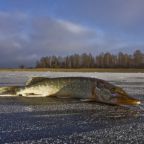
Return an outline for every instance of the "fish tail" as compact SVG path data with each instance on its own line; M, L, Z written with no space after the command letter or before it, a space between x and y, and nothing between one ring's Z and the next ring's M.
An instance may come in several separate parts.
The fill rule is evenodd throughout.
M1 86L0 89L0 96L12 95L16 95L17 91L22 87L20 86Z

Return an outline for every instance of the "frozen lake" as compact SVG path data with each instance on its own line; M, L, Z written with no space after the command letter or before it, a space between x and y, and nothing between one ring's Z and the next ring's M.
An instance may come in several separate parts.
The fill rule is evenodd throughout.
M64 143L107 143L144 143L143 136L144 138L144 115L143 111L138 111L122 107L116 106L111 106L98 103L86 103L80 102L76 100L62 100L51 98L32 98L8 97L0 98L0 143ZM0 86L11 85L24 85L27 80L32 77L38 76L45 77L52 77L75 76L94 77L103 79L108 81L116 85L120 86L124 88L128 94L139 99L144 100L144 73L82 73L76 72L72 73L56 72L0 72Z
M72 72L73 73L67 72L0 72L0 86L13 85L25 85L26 82L29 78L34 77L59 77L74 76L91 77L103 79L108 81L112 83L122 87L131 95L143 95L144 93L144 73L104 73L94 72L90 73Z

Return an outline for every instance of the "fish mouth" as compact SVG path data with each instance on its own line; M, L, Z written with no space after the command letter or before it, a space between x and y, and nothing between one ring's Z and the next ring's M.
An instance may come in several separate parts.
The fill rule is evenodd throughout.
M125 96L119 96L117 97L112 99L112 102L118 105L140 105L141 103L141 101L137 99L127 96L123 97Z
M114 90L112 101L114 104L121 105L140 105L141 103L141 101L132 97L129 96L122 88L118 87L117 86Z

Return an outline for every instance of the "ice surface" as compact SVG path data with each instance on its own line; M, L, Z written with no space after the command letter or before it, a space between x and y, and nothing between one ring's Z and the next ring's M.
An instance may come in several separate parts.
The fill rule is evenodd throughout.
M15 144L24 143L22 144L35 143L39 144L48 143L72 143L70 144L77 143L136 143L143 144L144 142L143 135L144 137L144 106L140 104L141 111L137 111L134 109L129 109L125 107L113 106L97 103L91 103L81 102L77 100L73 100L48 98L38 98L12 97L0 97L0 143L11 143ZM93 77L103 79L108 81L116 85L123 87L129 95L144 100L144 73L85 73L75 72L71 73L61 72L0 72L0 86L9 85L24 85L27 80L32 77L38 76L47 77L57 77L74 76Z
M132 82L144 82L144 73L113 73L101 72L103 73L97 72L90 72L86 73L78 72L0 72L0 84L24 84L25 81L30 78L33 77L39 76L40 77L57 77L74 76L91 77L99 78L102 79L112 81Z

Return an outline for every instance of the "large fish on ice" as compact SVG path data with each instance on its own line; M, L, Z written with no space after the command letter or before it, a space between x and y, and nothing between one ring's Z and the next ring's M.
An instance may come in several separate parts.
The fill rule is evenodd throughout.
M140 100L138 100L129 96L128 95L123 89L108 82L100 79L95 78L79 77L67 77L51 78L39 77L35 77L28 80L28 81L24 87L17 86L5 87L0 87L0 95L13 95L17 96L34 97L43 97L54 96L60 98L75 98L79 99L83 101L93 101L105 103L109 104L124 105L138 105L141 103Z

